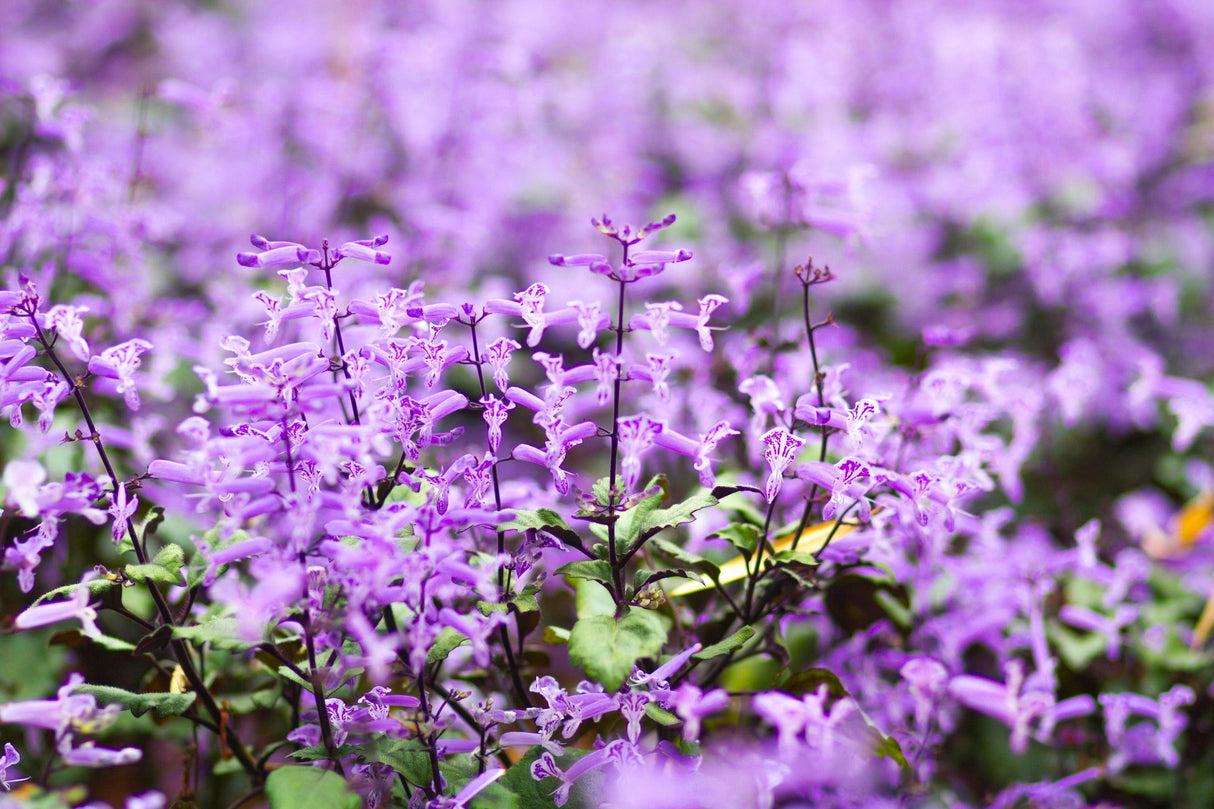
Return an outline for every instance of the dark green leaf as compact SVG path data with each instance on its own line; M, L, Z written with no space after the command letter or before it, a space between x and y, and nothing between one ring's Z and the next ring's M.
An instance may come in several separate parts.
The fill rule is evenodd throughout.
M761 530L758 526L745 523L732 523L708 536L723 539L736 549L744 558L749 559L757 548Z
M561 566L555 571L555 575L560 575L570 578L584 579L599 582L610 588L612 581L612 571L609 563L601 560L581 560L568 563Z
M691 657L695 660L705 660L728 654L742 647L755 634L755 630L749 626L745 626L723 640L702 649Z
M663 530L694 521L696 512L718 504L718 499L709 494L699 492L682 502L665 509L656 509L646 514L640 522L635 543L630 543L625 549L631 549L633 544L642 543Z
M143 654L158 651L166 647L171 641L173 634L173 627L166 624L149 633L139 640L133 650L135 654Z
M821 685L826 684L830 696L837 699L848 696L848 692L836 674L826 668L812 668L793 673L779 686L780 690L786 691L796 696L816 692Z
M819 565L819 560L815 557L813 553L797 550L787 550L777 552L772 558L776 564L794 564L812 567Z

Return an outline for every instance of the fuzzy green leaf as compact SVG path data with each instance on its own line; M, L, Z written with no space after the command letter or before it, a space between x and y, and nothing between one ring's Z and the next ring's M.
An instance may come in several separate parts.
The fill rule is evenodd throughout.
M573 627L569 641L570 660L583 669L590 677L610 691L618 689L632 672L637 660L643 657L653 657L659 653L666 639L667 627L660 615L646 610L633 609L618 617L599 615L579 619Z

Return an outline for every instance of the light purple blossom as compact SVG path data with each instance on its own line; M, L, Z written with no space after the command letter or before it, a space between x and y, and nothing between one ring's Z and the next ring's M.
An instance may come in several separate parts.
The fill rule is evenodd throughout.
M773 428L763 435L764 448L764 457L770 469L770 473L764 485L764 496L769 503L775 500L782 488L784 471L794 462L805 442L782 428Z

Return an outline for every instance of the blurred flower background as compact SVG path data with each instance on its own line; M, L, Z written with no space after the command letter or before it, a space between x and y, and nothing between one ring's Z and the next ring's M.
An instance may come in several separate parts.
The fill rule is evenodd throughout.
M275 289L276 277L236 263L250 232L317 246L388 233L391 263L343 264L335 282L348 299L420 284L427 298L480 303L545 283L562 303L588 297L584 267L555 266L548 254L595 249L585 224L605 211L624 221L645 222L675 211L679 225L662 247L693 247L692 260L670 266L644 293L652 301L720 294L730 301L713 318L717 350L710 364L678 370L661 406L688 436L706 434L720 418L748 432L722 456L749 483L763 484L764 441L772 417L813 388L813 367L786 344L802 340L800 286L791 271L810 255L839 281L820 289L817 317L833 314L818 348L847 381L827 380L834 408L868 396L891 415L891 429L966 410L970 423L935 449L953 454L958 478L973 482L963 543L919 546L908 561L888 548L868 549L906 588L936 595L908 606L919 629L903 628L901 657L882 659L875 624L837 620L820 664L835 671L878 721L942 698L942 679L924 681L900 668L919 650L944 660L958 708L917 729L918 738L937 738L939 765L914 755L915 739L902 740L920 783L947 784L931 794L942 803L995 799L1004 805L1068 805L1073 787L1137 763L1177 767L1191 783L1131 774L1102 788L1127 805L1209 805L1212 659L1192 631L1214 581L1214 6L1208 0L6 0L0 4L0 270L9 289L27 277L47 292L47 306L87 307L91 345L147 352L136 374L115 354L94 368L98 389L124 397L131 411L113 419L107 437L140 470L182 442L176 428L202 390L193 366L220 367L224 337L247 333L262 348L261 328L273 314L254 294ZM1108 729L1089 775L1055 787L1042 781L1041 758L1005 759L981 752L997 735L1005 753L1021 753L1044 714L1017 713L1025 674L1008 660L1030 648L1043 670L1042 614L1062 628L1049 640L1064 662L1058 706L1065 694L1100 693L1104 711L1131 688L1163 701L1179 683L1191 699L1182 743L1164 726L1186 693L1137 714L1158 720L1158 738ZM6 462L55 446L63 435L25 431L0 442ZM0 698L44 697L63 681L60 672L28 694L6 662ZM727 766L703 776L706 790L737 782ZM902 690L884 692L876 670L903 672ZM1 637L9 662L42 653ZM9 580L2 589L4 615L25 605ZM23 483L5 473L10 507L20 511ZM58 329L70 352L72 312L60 312ZM974 660L972 644L987 643L991 660ZM936 558L964 550L964 563ZM674 789L661 806L682 806Z

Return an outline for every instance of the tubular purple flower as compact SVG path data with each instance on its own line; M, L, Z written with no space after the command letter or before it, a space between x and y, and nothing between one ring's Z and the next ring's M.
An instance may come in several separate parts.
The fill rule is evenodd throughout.
M601 254L578 254L566 256L558 253L548 256L549 263L555 266L569 267L580 266L592 266L596 264L604 264L608 263L607 257Z
M120 544L126 533L128 522L138 508L139 500L135 495L128 498L125 484L120 483L112 496L113 501L109 507L108 512L112 518L112 534L115 544Z
M423 400L428 412L428 422L434 423L451 414L462 410L468 406L469 400L463 395L455 391L447 390L436 393Z
M84 306L72 306L56 305L46 312L38 314L38 319L41 326L55 331L59 338L67 344L75 356L83 362L88 362L90 358L90 352L89 347L82 335L84 326L81 315L89 309Z
M530 392L518 387L510 387L505 390L505 396L510 402L521 405L535 412L541 412L545 410L546 406L545 402Z
M202 485L205 481L202 473L182 463L178 462L158 459L151 462L148 468L149 475L163 481L181 483L192 485Z
M46 471L37 460L14 459L5 466L2 482L7 491L6 501L10 504L16 506L24 517L37 517L40 512L39 495L43 484L46 480Z
M407 315L414 320L423 320L429 323L441 325L459 316L460 311L455 305L446 303L437 303L418 306L412 306L407 309Z
M948 679L948 672L941 663L931 658L914 658L904 663L899 672L900 676L907 681L911 695L914 701L914 709L916 725L921 733L926 731L932 713L935 709L937 701L943 693Z
M596 390L596 400L599 405L604 406L610 401L613 385L620 376L622 365L621 360L613 354L600 352L596 347L592 354L594 365L594 377L597 383Z
M530 329L526 342L529 347L535 347L541 338L546 324L543 315L543 308L544 300L549 291L548 286L537 282L514 296L520 307L520 315Z
M1106 654L1109 660L1118 660L1120 651L1120 631L1137 619L1140 611L1138 607L1130 605L1119 605L1111 618L1079 605L1067 604L1062 606L1059 612L1059 619L1072 625L1106 637Z
M343 243L336 252L335 259L339 261L344 258L351 258L381 265L388 265L392 259L389 254L374 250L372 245L362 241ZM384 242L374 242L375 247L387 241L385 236Z
M102 635L96 624L97 611L89 605L90 592L86 582L95 575L90 572L77 588L73 592L69 600L39 604L28 608L16 616L14 626L18 629L29 629L54 624L65 620L80 619L84 634L92 638L98 638Z
M509 383L507 367L511 358L512 352L521 348L519 342L506 338L499 338L486 347L483 359L491 367L494 382L500 391L504 391L509 387Z
M320 253L302 246L288 243L278 247L274 247L258 254L250 253L238 253L237 262L242 266L258 269L290 269L307 266L320 261Z
M0 761L0 787L7 791L11 789L11 785L18 782L29 780L28 778L16 778L9 775L8 770L20 763L21 757L15 747L10 743L5 743L4 748L4 754Z
M765 459L771 470L764 487L765 497L769 503L775 500L782 487L784 471L792 464L805 442L782 428L773 428L762 436L765 448Z
M617 425L619 432L619 446L621 455L620 468L627 491L635 491L641 473L641 456L653 446L656 435L662 431L664 425L642 414L632 417L619 419Z
M596 338L600 330L606 327L610 322L608 318L601 313L601 305L597 301L588 304L581 301L571 301L569 306L576 311L579 328L577 343L582 349L588 349Z
M61 739L58 745L58 751L64 763L69 766L100 767L121 766L139 761L142 757L142 753L139 749L131 747L116 749L97 747L94 742L88 741L76 747L72 747L72 737L68 735Z
M505 402L494 395L488 395L480 399L480 403L484 406L483 416L487 429L487 437L490 453L496 455L499 446L502 438L502 427L508 416L508 411L515 406L513 402Z
M104 350L101 355L90 358L88 365L89 372L95 375L119 380L117 392L123 395L126 403L132 410L138 410L140 406L140 399L133 375L140 369L140 356L152 348L151 342L136 338Z
M685 741L695 743L699 741L701 723L703 718L721 710L729 705L730 698L726 689L718 688L705 692L691 683L683 683L674 692L670 701L676 714L684 720L683 737Z

